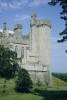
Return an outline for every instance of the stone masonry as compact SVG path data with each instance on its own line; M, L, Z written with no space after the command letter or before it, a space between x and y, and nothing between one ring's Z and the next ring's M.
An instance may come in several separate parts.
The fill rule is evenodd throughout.
M42 84L46 84L51 85L51 78L50 63L50 33L51 25L50 21L46 20L40 20L36 19L36 14L34 13L32 13L30 25L31 29L31 32L27 35L23 35L22 32L22 26L21 24L17 24L14 26L14 30L12 31L8 30L7 25L6 27L6 22L3 23L3 30L0 31L0 44L5 45L5 46L10 48L10 49L15 51L17 52L17 56L20 58L21 56L21 62L20 60L19 65L23 68L27 69L30 75L33 82L34 83L40 82Z

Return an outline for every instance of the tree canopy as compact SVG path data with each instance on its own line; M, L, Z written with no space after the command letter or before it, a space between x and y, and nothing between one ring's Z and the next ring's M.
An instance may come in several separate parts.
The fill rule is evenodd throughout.
M60 43L66 41L67 41L67 0L50 0L52 1L48 2L49 5L56 6L54 5L59 4L62 9L62 11L60 13L60 18L64 20L65 24L65 28L66 29L62 30L62 32L58 34L61 35L62 35L62 39L57 41L60 42Z
M2 45L0 45L0 76L3 77L8 78L13 77L17 68L17 56L16 52L13 51L8 48L6 48Z

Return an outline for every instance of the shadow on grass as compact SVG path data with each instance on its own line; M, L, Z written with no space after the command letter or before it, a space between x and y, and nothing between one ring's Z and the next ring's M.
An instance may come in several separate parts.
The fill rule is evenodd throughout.
M23 88L25 89L18 89L14 88L14 90L18 93L31 93L31 91L30 90L26 88L27 89Z
M35 89L34 92L36 95L43 96L43 99L41 100L67 100L67 91L62 91L64 90L58 91L53 91L43 90Z

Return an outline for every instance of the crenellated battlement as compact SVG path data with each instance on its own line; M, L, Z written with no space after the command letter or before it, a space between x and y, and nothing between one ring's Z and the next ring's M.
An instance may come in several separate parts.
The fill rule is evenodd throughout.
M31 27L35 25L35 26L39 27L45 25L51 28L51 22L48 20L34 20L36 21L32 20L31 21L30 25Z
M51 28L51 22L48 20L37 20L36 25L37 27L45 25Z
M48 20L42 20L36 19L36 13L32 13L30 26L33 27L31 26L35 26L39 27L45 25L51 28L51 22Z
M14 31L18 29L22 29L22 24L16 24L14 27Z

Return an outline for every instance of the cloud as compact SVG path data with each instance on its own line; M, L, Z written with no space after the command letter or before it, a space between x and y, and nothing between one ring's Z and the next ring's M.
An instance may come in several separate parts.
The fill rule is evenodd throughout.
M7 2L1 1L0 2L0 13L4 12L2 11L5 10L8 6Z
M21 8L25 6L31 7L35 7L36 5L36 7L44 4L49 3L47 2L51 0L8 0L2 1L0 0L0 8L8 8L6 7L14 9L19 8Z
M44 4L49 3L47 2L51 0L32 0L29 5L31 7L39 6Z
M2 1L0 0L0 8L8 8L6 7L11 8L20 8L28 3L29 0L13 0L7 1L9 0Z
M12 8L20 8L22 6L26 5L28 2L28 0L14 0L11 2L9 2L9 7Z
M30 19L30 16L28 15L23 15L25 14L21 15L16 15L16 20L21 20Z
M0 2L0 6L3 8L6 8L8 6L7 2Z

